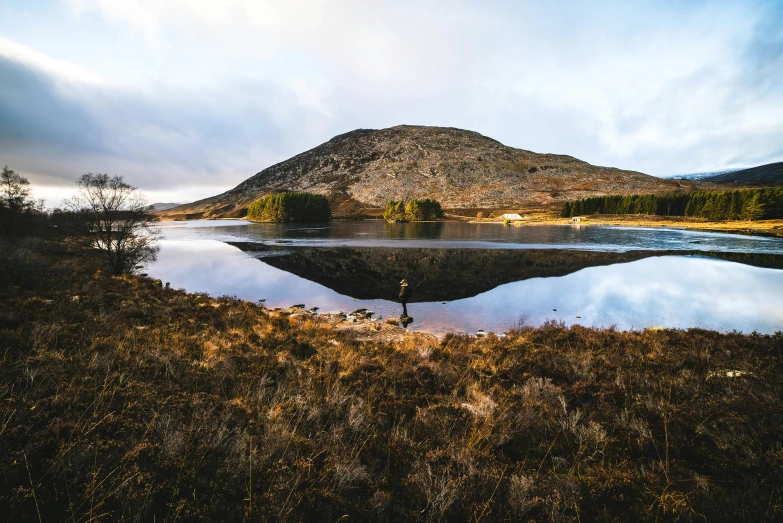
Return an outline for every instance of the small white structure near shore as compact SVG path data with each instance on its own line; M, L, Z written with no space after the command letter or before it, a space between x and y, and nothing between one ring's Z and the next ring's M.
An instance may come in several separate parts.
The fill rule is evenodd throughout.
M520 214L516 213L508 213L502 215L501 219L505 221L505 220L514 221L520 221L524 219Z
M573 224L577 224L581 222L581 217L572 217L571 219L570 217L569 223Z

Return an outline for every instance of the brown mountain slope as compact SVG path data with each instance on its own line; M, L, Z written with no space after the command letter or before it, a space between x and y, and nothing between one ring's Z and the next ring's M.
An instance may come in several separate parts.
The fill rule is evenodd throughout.
M733 184L744 185L764 186L783 185L783 162L777 162L756 167L727 173L703 179L709 182L725 184L729 183Z
M664 180L636 172L595 166L568 156L536 153L506 146L497 141L474 132L452 128L404 125L380 130L361 129L337 136L319 146L265 169L223 194L160 213L170 217L240 217L252 201L267 193L282 190L301 190L328 195L336 214L345 214L369 207L382 207L390 199L435 198L446 208L510 208L546 205L571 199L607 194L658 193L690 188L692 183L679 180Z

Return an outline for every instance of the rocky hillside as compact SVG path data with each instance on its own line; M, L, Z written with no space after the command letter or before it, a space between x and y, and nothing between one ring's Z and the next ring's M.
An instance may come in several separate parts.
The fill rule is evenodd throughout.
M594 166L569 156L536 153L507 146L477 133L460 129L404 125L380 130L361 129L337 136L319 146L263 170L225 193L166 211L161 214L171 217L242 217L251 201L269 192L284 190L302 190L327 195L336 214L352 214L366 208L381 208L389 199L436 198L447 208L517 208L549 205L569 200L605 194L655 193L689 189L692 182L660 179L637 172Z

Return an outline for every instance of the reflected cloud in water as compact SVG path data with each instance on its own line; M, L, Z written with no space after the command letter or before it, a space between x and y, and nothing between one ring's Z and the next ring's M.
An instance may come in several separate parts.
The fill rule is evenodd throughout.
M467 320L472 327L490 329L502 324L508 325L516 317L524 316L530 324L539 325L549 319L590 326L615 326L620 329L640 329L652 326L679 328L699 327L723 331L731 330L768 332L783 329L783 271L753 267L730 262L690 257L656 257L623 264L589 268L563 277L534 279L504 285L475 297L450 303L440 312L441 322L456 329ZM433 304L426 304L426 311L416 311L419 317L439 310Z
M641 329L653 325L678 328L699 327L724 331L731 330L773 332L783 327L783 272L712 259L668 256L642 259L634 262L589 268L561 277L537 278L505 284L473 297L449 302L408 303L409 314L417 319L410 328L441 334L446 332L505 331L523 317L533 326L551 320L590 326L615 326L620 329ZM150 275L192 292L206 292L214 296L233 295L252 301L264 299L266 307L286 307L296 303L319 307L321 312L337 312L365 308L375 311L377 317L399 317L400 304L384 300L353 300L326 287L269 265L219 241L202 240L163 240L158 261L147 269Z

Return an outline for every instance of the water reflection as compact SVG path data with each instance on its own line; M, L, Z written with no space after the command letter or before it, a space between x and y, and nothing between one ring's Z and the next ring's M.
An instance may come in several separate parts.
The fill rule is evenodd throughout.
M729 262L691 257L655 257L624 264L590 268L559 278L536 279L504 285L473 298L449 303L445 309L434 304L423 304L419 316L434 314L445 328L459 328L467 319L473 327L481 328L483 322L490 327L523 315L531 324L538 325L549 319L592 326L616 326L621 329L639 329L654 325L675 328L699 327L723 331L737 330L747 332L755 331L771 333L783 327L783 271L751 267Z
M432 240L449 239L456 239L454 238L448 238L445 222L401 222L391 223L383 221L385 237L389 239L401 240L410 239L428 239ZM366 235L372 234L368 230L362 233Z
M324 224L281 224L251 223L240 220L164 222L159 225L168 239L216 239L224 241L255 241L273 244L322 247L327 246L454 248L508 249L515 248L555 248L622 252L629 250L686 250L783 254L783 239L687 230L624 227L551 225L533 226L505 226L495 223L439 222L414 222L390 224L381 220L358 221L354 222L340 221Z
M408 303L408 313L416 318L415 329L435 333L488 331L503 332L524 316L532 324L538 325L549 319L592 326L616 326L621 329L642 328L653 325L682 328L695 326L724 331L730 330L772 332L783 326L783 271L697 257L669 256L648 258L628 263L589 268L561 277L537 278L505 284L473 297L447 302ZM396 301L378 299L354 300L327 287L272 266L222 242L211 240L164 240L158 261L147 269L150 275L172 283L172 287L209 293L216 296L229 294L250 300L266 299L267 307L288 306L297 303L320 307L320 312L338 312L366 308L375 312L376 317L398 317L401 306Z
M341 294L358 298L396 300L400 293L399 281L404 278L416 289L410 301L416 302L435 301L449 301L471 297L506 283L535 277L562 276L587 267L630 261L655 255L656 251L603 252L556 249L433 249L378 247L300 247L269 245L257 242L229 242L234 246L262 259L265 263L323 285ZM771 255L753 255L754 258L772 258L783 265L783 257Z

